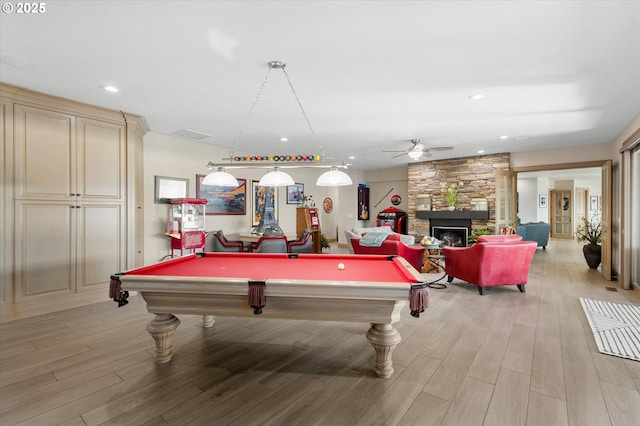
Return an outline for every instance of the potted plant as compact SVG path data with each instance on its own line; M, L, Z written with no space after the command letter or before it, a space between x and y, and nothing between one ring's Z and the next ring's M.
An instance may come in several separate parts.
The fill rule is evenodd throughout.
M456 183L458 184L452 183L449 185L443 185L442 189L444 193L445 201L449 209L454 211L457 200L457 196L459 189L463 187L463 182Z
M321 249L330 249L330 245L328 240L324 234L321 234Z
M468 245L470 246L476 243L477 242L477 238L482 235L492 235L493 233L490 229L486 228L482 228L484 229L474 229L470 236L469 234L468 241Z
M578 241L584 243L583 252L589 268L596 269L599 265L601 261L601 248L600 244L602 240L602 227L600 219L598 215L593 215L590 219L582 217L578 226L577 226L575 235Z

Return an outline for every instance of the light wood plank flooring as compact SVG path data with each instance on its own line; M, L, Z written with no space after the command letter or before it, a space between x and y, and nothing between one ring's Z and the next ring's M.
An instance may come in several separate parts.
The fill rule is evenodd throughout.
M406 313L397 326L403 340L393 354L395 373L389 380L377 378L372 372L374 352L365 337L367 324L227 318L218 317L212 329L202 329L199 317L183 316L174 338L174 360L159 366L153 362L154 342L145 329L150 318L140 297L133 297L129 305L120 309L111 301L0 325L0 425L411 425L561 425L640 425L640 363L598 353L578 298L585 297L623 303L640 304L638 291L607 291L617 283L604 281L598 273L587 268L578 243L553 239L546 250L537 249L525 295L513 287L491 288L481 297L474 286L462 283L431 291L431 307L417 320Z

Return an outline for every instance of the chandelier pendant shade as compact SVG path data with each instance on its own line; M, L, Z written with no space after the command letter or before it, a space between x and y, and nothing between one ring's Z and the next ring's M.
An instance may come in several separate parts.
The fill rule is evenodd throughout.
M283 186L294 185L295 183L292 177L288 174L280 171L279 167L275 167L273 171L267 173L259 180L258 186Z
M349 176L349 175L334 166L328 171L322 174L318 179L315 186L346 186L354 184Z
M211 172L204 177L202 183L204 185L216 186L225 187L237 187L239 184L236 178L231 174L225 171L223 167L218 167L215 171Z

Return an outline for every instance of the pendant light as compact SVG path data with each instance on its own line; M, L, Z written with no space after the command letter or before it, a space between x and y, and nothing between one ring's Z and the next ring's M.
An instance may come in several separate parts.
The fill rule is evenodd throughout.
M292 177L288 174L280 171L279 167L275 167L273 171L269 172L262 177L259 182L257 186L283 186L294 185L295 183Z
M332 166L330 170L322 174L318 179L316 183L317 186L343 186L352 185L353 183L349 175L344 172L339 170L336 166Z
M202 184L207 185L213 186L228 187L237 187L239 184L237 180L234 176L229 173L225 171L223 167L218 167L216 170L206 175L203 179Z

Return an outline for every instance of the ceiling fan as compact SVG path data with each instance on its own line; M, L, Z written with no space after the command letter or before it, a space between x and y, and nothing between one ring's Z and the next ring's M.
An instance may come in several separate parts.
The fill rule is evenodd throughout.
M427 147L419 141L421 139L413 139L409 141L414 145L407 150L399 151L382 151L385 152L400 152L401 154L396 155L391 158L396 158L406 154L413 159L417 159L423 156L429 157L432 155L430 151L441 151L452 150L454 147L443 147L445 146L437 147Z

